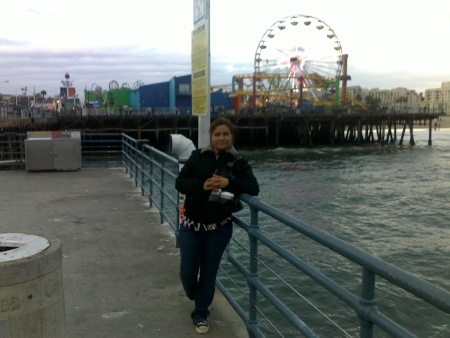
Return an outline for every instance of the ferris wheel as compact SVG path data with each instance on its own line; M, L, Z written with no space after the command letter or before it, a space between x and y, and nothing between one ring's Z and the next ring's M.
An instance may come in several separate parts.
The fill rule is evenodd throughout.
M274 23L265 33L259 43L255 54L254 65L254 70L258 77L257 90L270 100L279 97L291 98L298 97L298 92L304 91L306 98L316 101L327 100L329 95L335 92L338 85L342 68L342 47L334 31L324 22L312 16L304 15L295 15L286 17Z

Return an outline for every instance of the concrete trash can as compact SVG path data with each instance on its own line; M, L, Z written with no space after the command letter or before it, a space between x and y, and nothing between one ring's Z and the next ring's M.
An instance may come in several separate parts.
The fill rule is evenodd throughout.
M47 239L34 235L15 233L0 234L0 337L5 338L60 338L65 337L65 311L62 275L62 247L59 239Z

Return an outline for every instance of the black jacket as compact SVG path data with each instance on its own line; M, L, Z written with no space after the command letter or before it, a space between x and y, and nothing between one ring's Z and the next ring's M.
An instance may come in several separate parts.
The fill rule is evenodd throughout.
M189 158L181 170L175 184L176 189L181 193L186 195L184 205L186 217L194 221L207 224L221 221L232 214L233 202L228 202L222 205L218 202L208 200L211 191L203 191L204 182L216 173L229 179L229 184L225 190L234 193L236 197L242 193L253 195L259 195L259 185L250 165L245 158L240 158L234 163L232 171L227 164L233 162L236 158L236 152L233 146L229 152L220 152L217 160L211 146L208 146L202 149L194 150Z

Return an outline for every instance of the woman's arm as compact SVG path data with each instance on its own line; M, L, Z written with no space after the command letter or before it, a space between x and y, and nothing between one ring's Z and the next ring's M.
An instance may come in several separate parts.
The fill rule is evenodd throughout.
M175 187L180 193L185 194L193 194L198 193L203 191L204 180L200 177L197 169L197 165L200 160L199 152L194 151L188 159L184 166L180 171L178 176L175 181Z
M259 185L257 180L250 165L246 159L242 158L235 162L232 170L233 174L229 180L229 184L227 190L234 193L238 195L244 193L255 196L259 195Z

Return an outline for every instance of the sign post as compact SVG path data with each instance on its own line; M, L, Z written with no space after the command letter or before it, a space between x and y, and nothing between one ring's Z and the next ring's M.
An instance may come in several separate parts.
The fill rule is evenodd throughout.
M209 24L210 0L194 0L194 29L192 33L191 58L192 98L192 114L198 116L198 126L199 130L198 137L198 148L202 148L210 143L209 137L210 115L210 26Z

